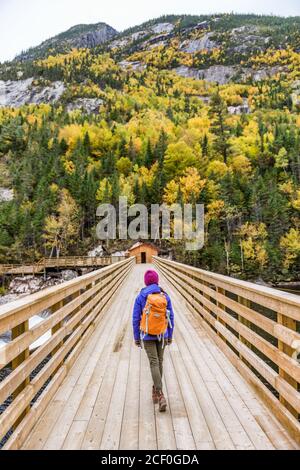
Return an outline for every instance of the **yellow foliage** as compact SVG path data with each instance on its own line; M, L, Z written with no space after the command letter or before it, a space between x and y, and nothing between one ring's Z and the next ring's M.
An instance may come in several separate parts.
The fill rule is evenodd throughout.
M223 200L217 200L213 201L207 205L206 216L206 222L209 223L210 221L211 220L216 219L216 220L220 218L221 215L223 210L224 210L225 204Z
M119 179L120 192L120 196L126 197L129 205L133 205L135 202L135 196L133 190L134 186L132 177L129 179L124 177L122 174Z
M52 183L50 187L50 191L53 193L57 193L59 189L58 185L54 183Z
M294 193L294 186L291 180L288 181L279 185L280 192L281 191L286 194L290 195Z
M107 178L105 178L100 181L99 187L97 191L96 196L97 201L101 202L102 203L109 203L110 199L111 201L112 191L112 186L110 182L109 182Z
M281 238L280 242L280 246L284 252L284 267L288 268L295 263L298 258L300 254L300 233L299 229L291 228L288 233Z
M216 160L211 162L210 162L207 169L207 175L216 179L221 179L228 173L229 169L227 165L223 162Z
M298 189L296 193L296 195L294 199L292 200L291 204L294 209L300 211L300 189Z
M245 176L250 174L251 172L251 164L248 158L242 155L238 155L240 156L236 156L231 159L230 166L234 172L238 173Z
M258 238L264 239L267 237L267 233L266 226L264 223L254 223L246 222L245 224L241 226L239 232L240 236L245 237L250 237L254 239L260 239Z
M141 166L143 167L138 168L138 177L140 188L143 184L147 184L145 185L150 188L153 183L154 179L156 176L158 165L156 162L149 170L147 167Z
M179 191L179 184L174 180L172 180L168 183L167 183L164 193L163 200L166 205L171 206L177 202L178 195Z
M179 178L180 185L180 189L182 194L184 203L193 203L198 199L201 192L204 188L207 180L202 180L196 168L192 167L191 168L187 168L185 176Z
M73 151L77 144L78 140L83 140L86 134L88 133L90 139L90 143L92 151L95 152L96 156L103 151L111 147L112 141L112 133L105 122L98 126L93 124L84 123L83 125L75 124L71 124L66 126L60 130L59 135L59 140L64 139L67 143L69 147L68 155L72 151Z
M66 173L70 175L74 173L76 168L75 167L74 163L70 160L66 160L65 158L64 163L64 168L66 172Z

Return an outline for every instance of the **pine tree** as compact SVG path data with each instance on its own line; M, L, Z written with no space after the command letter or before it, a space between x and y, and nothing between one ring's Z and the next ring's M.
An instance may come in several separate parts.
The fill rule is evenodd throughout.
M212 125L211 130L215 136L215 140L213 146L215 151L223 156L224 162L227 163L228 154L230 145L229 144L230 128L226 122L227 115L228 117L227 107L218 90L212 97L210 103L210 108L209 115L212 120Z

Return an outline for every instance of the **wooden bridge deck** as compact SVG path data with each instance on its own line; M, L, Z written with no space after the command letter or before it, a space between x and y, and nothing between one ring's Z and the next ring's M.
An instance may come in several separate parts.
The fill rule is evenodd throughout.
M151 402L151 383L150 372L145 353L136 347L132 340L131 315L134 299L142 285L143 273L149 265L135 265L108 309L103 314L94 333L88 341L51 402L23 445L23 449L275 449L294 449L299 447L260 399L254 390L243 378L202 327L200 318L191 312L182 298L164 278L161 283L172 296L176 319L176 328L174 342L165 352L165 390L168 401L168 411L161 415Z

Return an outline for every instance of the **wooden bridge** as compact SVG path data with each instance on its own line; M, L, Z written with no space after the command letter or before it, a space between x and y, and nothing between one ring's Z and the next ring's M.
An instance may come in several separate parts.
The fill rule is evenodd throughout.
M0 404L4 403L0 420L0 438L6 449L298 449L300 443L299 398L300 367L297 357L300 347L300 297L158 258L153 260L161 275L161 284L172 297L176 321L174 343L166 348L164 383L168 404L167 413L159 413L152 403L150 371L144 351L135 346L132 339L131 315L134 299L143 283L143 274L148 265L136 265L134 257L4 306L0 310L0 334L11 329L13 340L0 350L0 367L10 367L9 373L0 384ZM29 330L28 319L47 308L53 313L41 323ZM30 355L30 345L50 329L52 336L38 349Z
M102 266L107 266L111 264L126 259L123 257L115 256L102 257L74 256L72 257L48 258L43 258L36 263L27 265L9 264L0 264L0 275L6 274L15 275L32 275L40 273L50 268L59 269L74 268L72 269L83 268L87 268L89 267L94 268Z

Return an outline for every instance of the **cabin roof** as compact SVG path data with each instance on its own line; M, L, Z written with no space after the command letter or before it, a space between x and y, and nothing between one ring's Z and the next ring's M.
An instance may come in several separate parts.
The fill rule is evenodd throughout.
M135 249L140 247L141 246L146 245L144 246L149 246L157 250L158 252L158 248L156 246L149 242L138 242L133 245L133 246L128 249L128 251L131 251Z

